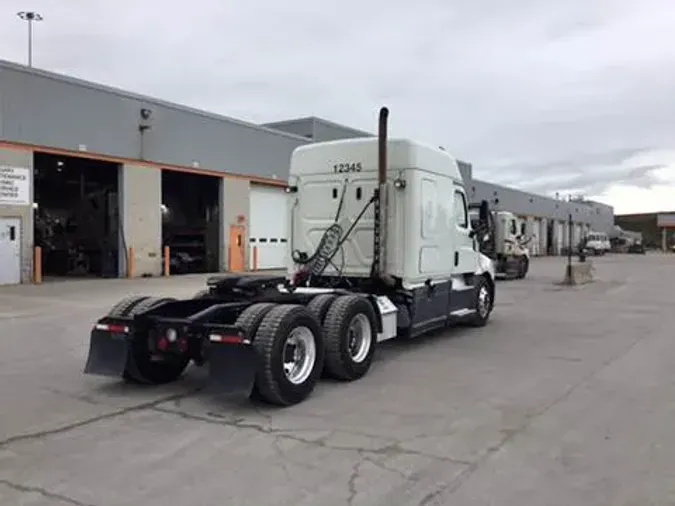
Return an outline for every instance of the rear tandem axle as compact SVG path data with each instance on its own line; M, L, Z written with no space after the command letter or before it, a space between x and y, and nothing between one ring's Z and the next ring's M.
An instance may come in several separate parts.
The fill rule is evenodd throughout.
M382 324L376 297L349 293L309 293L280 292L277 287L285 278L252 276L209 279L210 288L187 300L153 297L130 297L116 304L92 329L89 355L84 373L122 377L131 382L151 384L167 383L180 377L191 361L199 366L207 364L211 383L219 392L255 395L272 404L289 405L300 402L310 395L322 374L341 380L352 381L364 376L369 369Z

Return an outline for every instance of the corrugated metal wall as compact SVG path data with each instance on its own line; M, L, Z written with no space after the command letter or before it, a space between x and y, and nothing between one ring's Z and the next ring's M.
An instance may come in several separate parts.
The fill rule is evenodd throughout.
M112 156L185 166L191 166L196 160L201 168L264 177L287 178L290 155L295 147L308 143L309 139L143 97L0 61L0 88L2 92L2 138L8 141L74 150L84 145L88 151ZM143 147L138 127L141 107L152 110L151 127L144 135Z
M298 146L311 142L363 136L372 134L313 117L286 121L260 126L81 81L0 60L0 138L8 141L73 150L86 146L86 151L113 156L190 167L196 162L203 169L283 180L287 178L291 153ZM565 220L571 212L574 222L589 223L593 230L608 232L614 226L613 208L604 205L562 201L474 179L471 175L471 163L459 162L471 201L499 199L498 207L522 216L544 217ZM140 112L143 107L151 110L150 127L142 137L139 132Z

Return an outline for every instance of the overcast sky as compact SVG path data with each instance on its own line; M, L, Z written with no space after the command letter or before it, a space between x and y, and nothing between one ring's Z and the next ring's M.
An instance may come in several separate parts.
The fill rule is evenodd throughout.
M26 62L26 26L14 15L18 10L35 9L45 18L34 30L34 66L138 92L258 123L314 115L373 132L379 105L391 107L391 133L443 146L457 157L472 162L478 178L541 193L581 194L614 205L617 213L675 210L675 3L671 0L339 0L240 1L228 0L196 0L170 3L157 0L3 0L0 10L0 58Z

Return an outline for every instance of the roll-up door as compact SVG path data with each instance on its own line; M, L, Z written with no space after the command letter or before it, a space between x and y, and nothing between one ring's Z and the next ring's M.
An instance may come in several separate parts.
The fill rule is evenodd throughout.
M286 205L288 197L284 188L277 188L252 185L250 192L250 214L249 239L250 243L249 254L251 268L266 269L286 269L286 261L288 234L287 211Z

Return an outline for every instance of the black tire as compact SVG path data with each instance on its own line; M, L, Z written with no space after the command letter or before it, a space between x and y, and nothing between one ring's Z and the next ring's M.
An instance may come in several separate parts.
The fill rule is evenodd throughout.
M517 277L519 279L524 279L526 276L528 272L529 268L529 261L527 257L525 256L521 256L519 260L518 274Z
M190 360L189 356L185 355L166 356L164 360L160 362L152 361L147 335L141 335L134 338L130 346L128 362L122 377L129 382L145 384L163 384L177 380L183 373L189 364ZM146 297L143 301L133 307L126 315L131 317L151 309L163 303L172 301L176 299L161 297Z
M324 370L325 375L332 378L345 381L354 381L364 376L371 367L376 346L377 336L377 327L375 310L369 300L364 297L356 295L345 295L337 298L330 307L324 321L324 337L326 345L326 354ZM351 338L350 327L359 314L366 318L361 320L361 323L369 325L370 339L366 339L368 348L357 354L362 356L356 360L351 349Z
M474 294L475 298L475 307L476 311L467 323L474 327L482 327L486 325L488 321L494 305L494 288L485 276L480 276L476 285ZM481 301L481 297L488 297L484 304Z
M311 300L307 306L307 308L313 312L317 317L320 323L323 324L324 321L330 307L337 297L337 295L333 294L322 294L315 297Z
M149 310L161 304L168 302L172 302L176 300L175 298L167 297L145 297L144 300L134 306L127 314L128 317L133 317L144 312Z
M278 304L272 303L258 303L252 305L247 308L240 314L235 323L235 326L241 327L246 333L249 339L254 340L261 323L270 310ZM264 400L255 383L250 395L250 398L256 400Z
M136 305L149 298L148 296L131 296L124 299L117 303L111 308L107 314L108 317L125 317Z
M304 306L296 305L277 305L266 314L258 329L253 345L259 358L259 369L256 374L255 389L261 399L269 403L282 406L287 406L299 403L306 399L313 391L321 374L323 364L324 350L321 327L315 315ZM290 382L284 370L284 351L286 342L292 331L302 327L308 329L312 335L315 354L315 359L307 377L296 383Z
M272 303L258 303L250 306L243 311L236 320L235 325L242 328L246 331L248 338L252 340L254 339L259 327L263 320L272 308L273 308L278 304Z

